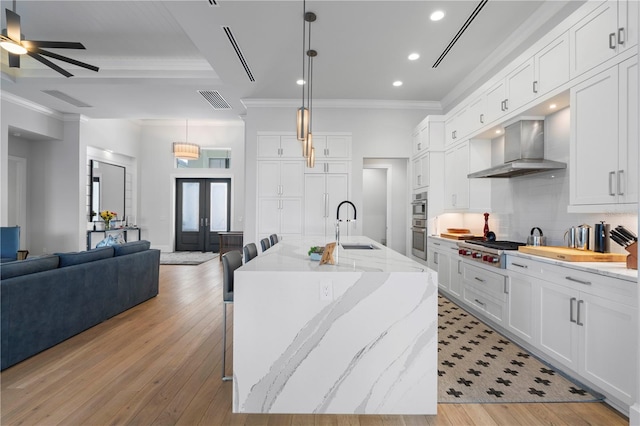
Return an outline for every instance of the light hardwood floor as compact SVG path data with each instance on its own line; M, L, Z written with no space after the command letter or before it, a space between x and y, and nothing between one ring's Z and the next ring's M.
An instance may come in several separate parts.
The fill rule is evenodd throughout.
M248 415L231 413L232 383L221 381L222 267L217 259L198 266L160 266L160 295L21 363L1 373L1 425L162 425L457 425L579 425L627 425L628 420L603 403L545 404L439 404L437 416ZM257 357L261 348L255 348Z

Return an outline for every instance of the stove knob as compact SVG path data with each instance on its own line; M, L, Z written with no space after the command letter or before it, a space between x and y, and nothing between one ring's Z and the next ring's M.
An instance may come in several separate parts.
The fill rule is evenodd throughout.
M474 252L472 256L473 258L480 259L482 256L482 254L478 252Z
M460 249L459 252L459 254L465 256L469 256L471 254L470 250L466 249Z
M488 255L484 255L482 258L483 261L488 261L490 260L490 256Z
M492 263L499 263L500 260L499 257L493 257L491 260Z

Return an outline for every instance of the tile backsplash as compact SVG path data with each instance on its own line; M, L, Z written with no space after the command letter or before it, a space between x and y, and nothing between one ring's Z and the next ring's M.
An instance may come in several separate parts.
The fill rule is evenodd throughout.
M586 223L591 226L604 221L614 227L620 224L637 233L638 225L638 214L602 213L567 213L569 202L569 127L570 109L566 108L545 118L545 158L567 163L567 169L505 179L492 179L491 186L492 207L489 220L489 228L496 233L498 239L525 242L532 228L539 227L547 238L547 245L565 246L564 234L570 227ZM447 227L461 227L468 228L475 233L482 234L484 219L482 213L448 213L439 216L431 222L431 233L445 232ZM502 148L504 143L503 137L492 140L492 165L500 164L503 160ZM625 253L624 249L611 240L611 252Z

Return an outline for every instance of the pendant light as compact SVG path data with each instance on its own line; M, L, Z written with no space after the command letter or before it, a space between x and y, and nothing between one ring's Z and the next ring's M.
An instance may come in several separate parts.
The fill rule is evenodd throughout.
M305 149L304 145L304 141L306 141L309 128L310 110L305 104L305 83L308 88L309 80L305 74L305 63L306 59L305 51L307 50L306 39L308 28L309 36L309 47L310 45L311 25L316 19L316 15L312 12L306 12L306 1L303 0L303 27L302 50L303 54L302 69L302 102L301 106L297 111L297 120L296 124L297 134L297 139L303 142L303 149ZM308 153L304 153L304 157L308 157Z
M188 143L188 120L186 120L186 135L185 142L173 142L173 151L174 157L178 159L189 160L195 160L199 159L200 153L200 146L194 143Z

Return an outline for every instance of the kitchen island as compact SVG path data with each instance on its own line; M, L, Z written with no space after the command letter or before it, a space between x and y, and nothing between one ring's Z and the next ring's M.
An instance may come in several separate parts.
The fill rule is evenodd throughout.
M373 244L374 250L335 248L336 265L323 265L309 259L307 252L311 246L324 244L321 238L284 240L236 270L234 279L233 412L250 413L414 414L435 414L437 409L437 280L436 272L364 237L343 238L342 244Z

